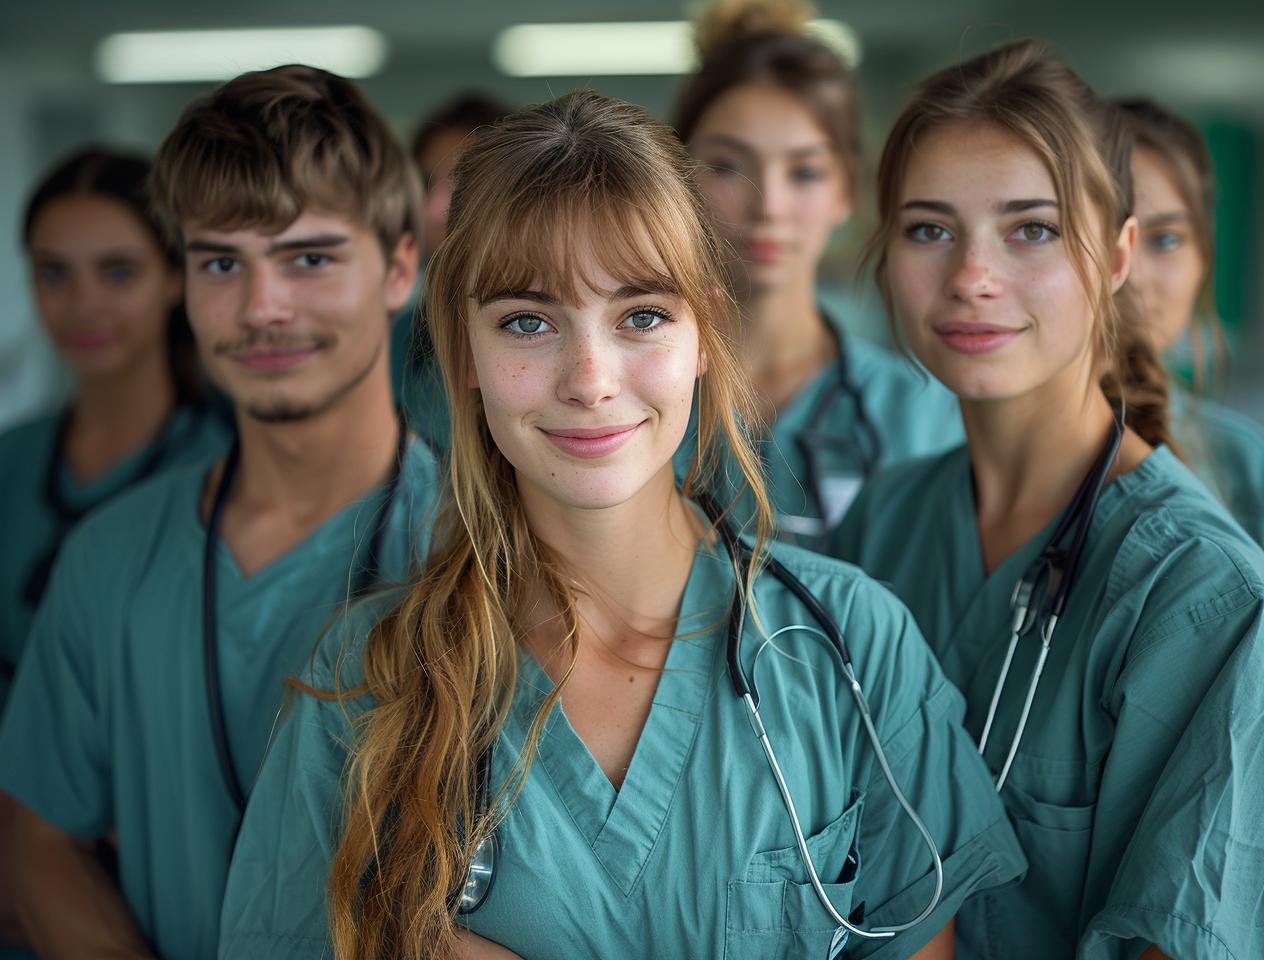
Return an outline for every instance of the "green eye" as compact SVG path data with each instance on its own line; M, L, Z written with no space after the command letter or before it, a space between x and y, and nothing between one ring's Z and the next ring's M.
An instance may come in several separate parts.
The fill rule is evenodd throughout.
M549 328L547 324L542 318L528 315L521 315L513 318L503 325L508 331L521 335L532 335L540 333Z

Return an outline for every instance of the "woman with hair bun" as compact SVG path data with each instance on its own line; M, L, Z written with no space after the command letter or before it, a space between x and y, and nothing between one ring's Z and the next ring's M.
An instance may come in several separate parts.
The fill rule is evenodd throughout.
M371 960L502 956L636 958L952 957L952 917L971 893L1015 880L1025 865L983 765L958 722L962 705L900 604L853 567L769 539L771 512L746 427L758 417L736 336L737 312L723 292L722 259L688 155L670 129L638 107L582 90L511 115L479 136L457 161L448 235L426 272L427 321L450 402L452 438L447 497L428 561L411 583L365 602L323 641L253 790L235 852L223 916L221 958ZM735 463L756 507L755 536L739 541L727 527L725 491L714 480L723 462ZM690 422L696 394L698 437L688 478L678 487L672 463ZM834 642L815 635L831 620L843 631L855 678ZM759 689L749 697L735 693L736 662ZM745 645L734 650L730 625L746 611Z
M847 334L841 321L819 302L816 287L818 269L834 229L848 221L858 201L863 168L858 95L851 73L822 31L811 20L813 9L802 0L720 0L703 9L696 27L701 66L686 84L676 107L676 130L703 167L700 181L716 230L737 258L729 272L741 306L744 346L769 427L759 446L782 536L815 549L841 519L863 481L882 465L947 449L961 441L960 417L951 397L906 359Z
M1189 333L1194 363L1194 392L1174 381L1169 381L1173 431L1196 472L1256 541L1264 544L1264 430L1256 421L1211 399L1208 371L1216 378L1225 368L1223 338L1217 321L1212 280L1215 266L1214 223L1215 184L1212 164L1202 137L1195 128L1162 106L1146 99L1120 102L1134 134L1133 168L1139 235L1128 284L1144 314L1155 350L1162 355ZM1205 342L1208 332L1214 348L1214 361L1207 364Z
M1120 111L1100 100L1067 66L1024 39L930 77L896 122L882 154L878 177L880 224L870 247L892 318L916 357L960 399L967 444L937 458L893 467L866 486L837 534L834 554L858 563L908 604L945 671L967 697L966 726L991 770L1031 866L1023 882L968 900L957 916L957 955L984 958L1243 958L1264 956L1259 884L1264 872L1261 718L1264 708L1264 555L1182 462L1167 427L1166 378L1124 285L1134 254L1138 221L1132 216L1131 137Z

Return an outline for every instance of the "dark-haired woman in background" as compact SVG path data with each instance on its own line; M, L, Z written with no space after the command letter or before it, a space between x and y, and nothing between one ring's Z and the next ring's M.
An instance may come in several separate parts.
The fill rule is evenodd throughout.
M59 545L71 527L88 511L132 485L173 464L216 455L227 447L229 429L207 405L200 385L194 344L183 309L183 269L148 215L144 187L150 163L138 158L94 150L77 155L56 168L35 190L26 211L22 235L29 254L37 311L52 341L77 378L76 394L66 409L0 434L0 636L0 710Z
M742 309L746 352L770 428L760 449L782 537L815 548L841 519L864 479L881 465L950 448L963 438L954 399L904 358L848 335L841 321L818 302L817 272L834 230L849 220L856 203L862 165L857 91L847 66L810 23L812 8L800 0L720 0L703 10L697 25L701 68L688 82L677 105L676 129L704 170L701 181L717 231L739 257L733 282ZM682 468L691 446L681 447Z
M1175 381L1170 386L1173 432L1195 470L1255 540L1264 544L1264 429L1252 419L1207 397L1208 366L1213 374L1221 373L1224 349L1216 315L1212 280L1215 264L1213 225L1215 186L1211 161L1200 133L1183 120L1152 101L1137 100L1120 103L1131 123L1134 136L1133 173L1140 233L1128 282L1143 310L1156 352L1166 353L1189 332L1195 366L1193 394ZM1208 328L1215 348L1215 362L1209 365L1205 359L1204 330Z
M956 919L958 957L1101 960L1246 958L1264 955L1260 902L1264 691L1264 555L1180 461L1167 428L1166 379L1124 286L1135 245L1129 134L1120 111L1102 101L1066 66L1028 39L947 69L928 80L894 125L878 170L880 225L873 243L879 283L913 353L959 398L968 441L958 451L889 469L867 485L839 530L833 554L858 563L908 604L945 671L967 697L966 730L978 741L1031 866L1023 882L967 900Z

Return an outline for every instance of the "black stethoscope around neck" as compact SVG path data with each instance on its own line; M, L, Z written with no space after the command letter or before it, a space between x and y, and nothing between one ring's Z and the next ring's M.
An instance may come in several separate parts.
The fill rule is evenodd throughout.
M203 652L211 730L222 778L238 811L244 812L248 796L241 786L232 758L224 715L218 653L217 588L217 557L223 513L240 463L240 445L238 440L228 453L216 490L207 524L203 562ZM379 511L369 543L369 554L358 575L350 595L354 597L362 595L380 579L382 541L401 485L408 440L408 428L401 414L394 470L390 479L386 498Z
M60 419L45 466L42 487L42 497L56 518L53 542L33 563L23 585L22 598L32 608L37 607L47 587L51 569L66 535L96 503L81 507L69 504L63 494L60 473L64 459L63 448L72 411L67 410ZM171 451L182 443L195 426L195 418L191 416L185 429L176 436L172 436L172 425L183 408L176 407L147 451L131 477L122 489L141 483L153 475Z
M1117 457L1126 430L1122 401L1112 399L1113 427L1110 441L1078 489L1046 545L1015 585L1011 598L1012 621L1010 641L992 697L978 747L981 755L985 751L1019 640L1043 620L1039 632L1041 646L1029 682L1018 724L996 784L998 793L1007 779L1028 721L1039 682L1050 651L1054 630L1063 612L1079 566L1092 522L1106 479ZM1044 596L1037 599L1035 590L1043 577L1045 584ZM1069 544L1062 546L1069 533L1071 537Z

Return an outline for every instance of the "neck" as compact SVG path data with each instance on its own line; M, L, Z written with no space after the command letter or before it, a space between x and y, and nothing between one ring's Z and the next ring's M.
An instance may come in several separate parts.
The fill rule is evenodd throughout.
M817 307L813 277L777 287L751 291L742 304L746 357L751 366L752 378L762 402L762 413L766 422L772 422L780 411L818 370L834 358L841 346L829 326L824 322Z
M581 616L600 636L671 637L697 548L706 526L677 490L670 461L640 492L623 504L607 509L577 509L526 491L523 500L529 525L559 565L583 586L579 602Z
M103 472L122 458L157 438L175 408L175 391L170 366L164 351L157 349L145 355L138 363L119 375L83 379L71 409L61 451L74 476L86 481Z
M961 401L974 480L976 512L985 568L989 573L1048 524L1069 503L1109 441L1113 426L1113 413L1094 377L1070 371L1026 395L1002 401Z
M338 511L382 485L395 470L399 428L384 353L370 374L331 408L314 416L284 423L263 423L239 409L237 416L241 456L239 470L225 508L221 535L247 576L288 551ZM219 477L212 476L206 488L211 495Z
M777 287L750 291L741 305L747 333L747 355L757 380L761 375L809 362L820 357L823 343L835 347L832 333L822 321L817 305L814 285L809 277L807 282L788 283Z

